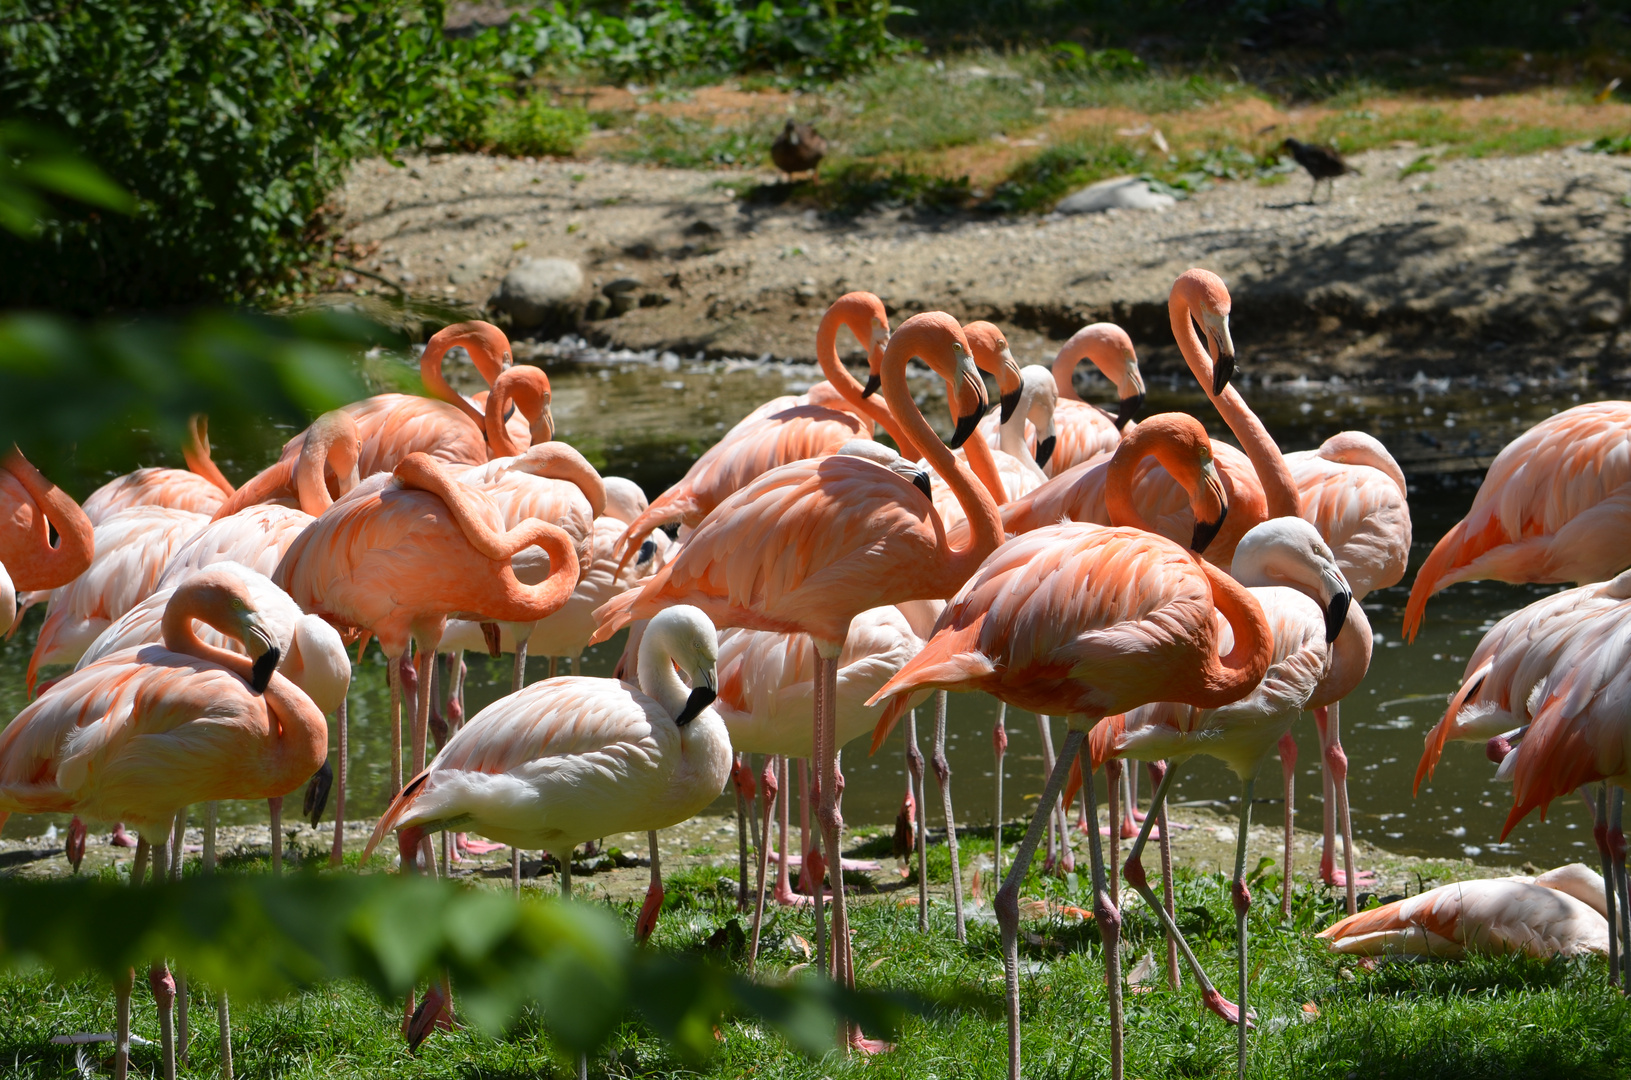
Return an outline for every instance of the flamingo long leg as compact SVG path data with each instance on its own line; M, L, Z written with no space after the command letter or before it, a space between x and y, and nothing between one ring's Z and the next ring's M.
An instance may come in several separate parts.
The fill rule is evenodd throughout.
M917 858L918 888L918 928L921 933L928 933L928 890L926 866L926 846L925 761L918 745L916 718L916 710L908 710L906 734L906 758L910 780L914 788L914 796L917 808L914 844Z
M777 777L778 791L776 816L778 824L777 861L777 877L775 893L778 904L784 906L797 906L808 902L808 898L793 892L790 882L790 848L789 844L791 791L789 760L784 756L778 756L777 761Z
M233 1075L230 1012L227 991L216 990L216 1006L219 1035L219 1055L221 1063L221 1076L227 1080L232 1080ZM215 839L218 811L217 802L206 803L206 822L203 847L201 872L204 876L214 875L216 864L216 850Z
M1241 801L1232 896L1237 922L1238 1004L1242 1020L1238 1025L1238 1051L1237 1076L1244 1078L1248 1047L1249 1014L1248 1007L1248 916L1250 905L1250 891L1245 882L1245 864L1255 778L1246 778L1242 784Z
M115 979L116 1013L115 1049L113 1071L114 1080L126 1080L128 1072L130 1034L130 1005L134 976L133 969L127 969Z
M1151 807L1124 865L1124 877L1140 894L1149 908L1155 912L1165 931L1175 943L1199 985L1204 1005L1229 1023L1237 1022L1239 1014L1235 1006L1219 993L1208 978L1177 926L1169 909L1158 902L1149 886L1140 859L1152 828L1164 811L1168 794L1179 769L1180 762L1169 761L1152 799ZM1095 829L1089 835L1097 835Z
M1085 732L1073 730L1066 737L1063 755L1050 773L1041 798L1024 837L1016 849L1007 875L994 900L994 907L999 926L1004 959L1008 1029L1009 1080L1018 1080L1020 1073L1019 997L1017 944L1019 920L1018 901L1020 888L1051 816L1051 803L1057 799L1069 770L1069 762L1075 758L1085 737ZM1092 844L1096 890L1102 894L1102 870L1096 838ZM1106 934L1108 956L1110 933ZM1113 1066L1118 1080L1120 1071Z
M816 665L818 684L817 703L817 742L820 794L818 815L832 892L831 967L835 978L843 980L848 942L847 912L844 893L841 858L841 834L843 823L838 803L842 782L836 742L836 659L818 655ZM820 888L819 877L815 885Z
M748 969L751 974L755 968L760 938L767 890L770 818L780 802L780 787L777 776L779 759L774 756L767 756L765 767L761 777L761 789L763 793L763 834L766 840L759 850L756 896L748 962ZM783 833L783 850L785 850L785 827ZM779 860L785 869L785 858Z
M1124 1067L1124 1018L1121 969L1119 953L1121 919L1119 909L1110 897L1098 826L1096 794L1092 767L1082 769L1088 811L1090 856L1095 897L1094 910L1104 944L1107 990L1111 1029L1110 1066L1111 1080L1122 1080ZM1066 766L1077 755L1069 746L1067 736L1067 751L1060 761ZM1112 800L1117 797L1117 791L1106 792Z
M283 797L274 797L267 800L270 812L271 872L274 878L282 877L283 847L283 838L281 828Z
M935 733L933 754L931 760L940 791L947 828L947 839L951 864L951 889L955 920L956 936L959 943L966 943L966 928L963 907L963 893L957 833L951 790L951 768L945 750L948 700L947 691L940 690L935 693Z
M1058 817L1050 808L1045 831L1045 840L1044 872L1052 872L1058 861L1056 842L1065 844L1066 838L1059 832ZM1043 751L1042 759L1044 783L1051 774L1055 764L1055 757L1051 734L1051 718L1045 715L1037 714L1039 736Z
M1610 986L1619 987L1619 959L1618 921L1616 916L1617 894L1611 853L1608 843L1608 813L1609 785L1605 782L1599 785L1597 797L1593 799L1587 787L1583 786L1578 791L1593 814L1593 834L1599 853L1604 883L1605 914L1607 925L1608 964Z
M336 756L336 789L334 837L331 853L331 867L337 868L343 863L344 834L346 814L345 796L348 773L348 714L347 701L343 698L338 704L336 711L337 743Z
M1167 808L1164 801L1158 810L1152 797L1152 805L1145 818L1155 817L1159 836L1158 845L1163 887L1162 900L1165 913L1169 922L1175 921L1175 901L1172 863L1171 838ZM1178 962L1177 940L1170 934L1166 934L1168 984L1175 992L1182 986ZM1158 787L1167 767L1166 762L1149 762L1148 766L1153 784Z
M521 880L521 859L519 849L512 847L510 851L510 862L512 893L516 896L520 896Z
M1105 837L1108 842L1108 856L1107 863L1108 885L1111 902L1119 906L1121 899L1118 869L1121 828L1121 817L1124 806L1123 799L1125 788L1123 781L1125 772L1120 761L1113 759L1105 762L1107 794L1106 806L1108 827Z
M1610 797L1608 839L1613 860L1615 887L1618 892L1618 912L1620 919L1621 938L1625 945L1620 952L1622 991L1631 994L1631 971L1626 963L1631 957L1631 899L1627 890L1626 844L1623 829L1624 790L1616 787Z
M995 764L995 799L993 821L993 861L995 878L1001 880L1002 874L1003 841L1002 843L1004 762L1008 742L1005 726L1006 702L999 702L999 708L996 722L993 729L993 740Z
M176 977L176 1053L178 1062L184 1067L188 1062L190 1038L190 996L187 978L184 972L177 972ZM172 833L170 866L172 880L181 881L183 874L184 842L188 808L184 807L177 813Z
M1339 704L1333 704L1327 708L1329 744L1325 753L1325 759L1330 768L1335 797L1335 809L1342 840L1344 864L1344 880L1347 914L1351 915L1357 912L1356 891L1358 882L1354 864L1352 830L1347 787L1347 758L1340 742L1340 717Z
M514 663L512 674L511 693L517 692L526 686L527 639L518 634L514 654ZM550 658L550 677L554 676L554 658Z
M403 784L402 753L403 749L402 726L402 696L401 673L398 666L398 658L388 658L387 669L387 678L390 696L391 766L391 789L393 793L401 791Z
M738 833L739 874L737 907L739 912L746 912L749 900L748 819L750 815L745 797L740 787L732 783L735 792ZM744 756L737 752L732 773L733 782L737 770L749 768Z
M657 830L650 830L648 834L651 874L647 892L637 922L635 936L637 942L645 942L654 931L664 896L664 891L661 881L661 867Z
M161 1056L164 1080L175 1080L176 1061L174 1017L175 987L173 979L164 961L160 959L149 968L148 981L156 1002L160 1033ZM170 831L166 830L163 841L151 847L154 884L164 884L170 878Z
M1278 746L1282 766L1284 786L1284 822L1281 911L1282 921L1289 918L1293 883L1295 770L1298 753L1294 735L1288 730L1280 740Z

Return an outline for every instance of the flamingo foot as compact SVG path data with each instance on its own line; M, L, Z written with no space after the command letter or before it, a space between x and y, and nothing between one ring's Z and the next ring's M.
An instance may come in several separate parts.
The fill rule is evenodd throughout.
M1135 828L1130 831L1124 826L1120 833L1120 839L1136 839L1139 830ZM1159 841L1161 837L1161 828L1157 825L1151 827L1149 841ZM1110 834L1108 826L1100 826L1099 832L1101 837L1108 838ZM1172 825L1175 832L1180 826Z
M110 837L109 843L113 846L127 848L135 848L138 840L127 833L122 823L117 823Z
M655 929L664 899L664 890L660 884L654 882L648 890L637 920L634 939L640 944L648 940Z
M435 1030L452 1031L454 1026L450 1005L439 982L433 982L427 990L415 1009L411 1018L405 1026L404 1033L411 1052L416 1051L419 1045Z
M895 1051L895 1045L886 1041L869 1039L865 1038L858 1029L853 1029L849 1039L849 1048L859 1054L868 1056L885 1053L889 1053Z
M74 873L78 873L84 856L87 836L86 828L79 817L75 816L70 823L65 844L65 854L72 868Z
M492 843L470 837L466 834L460 834L459 845L466 854L473 855L482 855L503 849L505 845Z
M1231 1025L1240 1024L1240 1012L1239 1007L1222 996L1214 987L1204 992L1202 996L1202 1003L1209 1010ZM1255 1014L1248 1013L1245 1023L1249 1031L1255 1028L1251 1017Z
M1320 878L1323 883L1334 888L1346 888L1347 883L1346 874L1343 869L1322 861L1320 872ZM1366 887L1376 884L1376 876L1370 871L1356 871L1354 883L1356 887Z
M813 901L811 896L799 894L792 891L790 886L786 887L778 886L772 894L773 898L778 905L785 907L804 907L810 905Z

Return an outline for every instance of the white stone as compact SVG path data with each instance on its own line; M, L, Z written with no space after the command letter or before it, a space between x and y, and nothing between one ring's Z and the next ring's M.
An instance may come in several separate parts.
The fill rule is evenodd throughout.
M1169 195L1152 191L1146 181L1136 177L1119 177L1098 182L1068 196L1055 207L1057 213L1071 215L1103 212L1112 209L1131 209L1163 211L1175 204L1176 199Z
M526 259L506 275L489 302L492 307L509 313L516 327L526 329L541 326L555 318L577 297L584 284L584 276L576 261L560 258Z

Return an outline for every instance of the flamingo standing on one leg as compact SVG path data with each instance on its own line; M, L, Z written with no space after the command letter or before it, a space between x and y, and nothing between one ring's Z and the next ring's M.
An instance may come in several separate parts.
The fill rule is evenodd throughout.
M1082 327L1060 348L1052 366L1059 401L1054 423L1058 430L1058 445L1042 463L1049 476L1056 476L1073 467L1112 452L1145 401L1145 388L1131 339L1121 327L1103 321ZM1116 385L1119 401L1115 417L1081 399L1074 386L1074 371L1082 359L1089 360Z
M1260 768L1330 673L1336 642L1348 624L1352 594L1330 550L1309 522L1289 517L1272 519L1252 529L1236 549L1234 576L1247 586L1265 613L1273 635L1272 661L1261 682L1245 697L1220 707L1198 709L1176 704L1149 705L1101 724L1092 732L1090 770L1118 756L1168 763L1125 867L1126 880L1137 889L1185 957L1208 1005L1239 1027L1238 1071L1245 1074L1248 1023L1241 1021L1247 1007L1247 917L1251 897L1245 881L1245 861L1254 782ZM1173 781L1186 760L1197 753L1222 759L1243 783L1232 895L1237 918L1238 1014L1216 1007L1217 995L1173 920L1148 884L1139 858Z
M393 789L401 789L400 673L397 665L413 640L421 657L433 657L448 616L457 615L483 620L529 623L547 616L566 602L577 580L578 554L570 536L558 527L534 520L505 533L502 512L487 496L463 486L432 458L414 453L399 463L392 474L369 478L310 525L289 548L272 578L304 608L338 625L366 629L378 638L387 658L392 693ZM515 555L537 544L550 558L551 576L534 586L521 585L510 563ZM412 736L412 759L416 774L424 766L430 694L421 693Z
M852 985L839 842L842 820L836 804L841 785L835 736L837 662L853 618L871 608L922 598L944 597L970 575L1002 539L995 505L933 432L915 405L904 375L907 360L917 356L946 381L957 429L952 444L961 445L973 432L986 407L986 394L961 327L944 313L927 313L910 318L892 335L882 361L881 384L890 410L936 471L952 485L973 527L969 544L953 548L928 498L908 480L885 466L852 456L835 456L789 464L775 469L728 497L693 532L677 556L640 590L626 594L601 609L597 640L603 640L625 624L679 602L697 605L718 625L810 634L817 652L815 749L820 773L820 817L828 864L834 868L833 927L835 973Z
M208 440L206 419L199 414L190 420L188 439L182 448L187 470L167 468L141 468L103 484L84 501L83 510L93 524L99 524L113 513L138 506L156 505L212 515L224 499L232 495L234 488L212 461Z
M0 813L66 813L134 823L142 838L132 881L139 880L148 849L167 849L173 819L181 809L196 802L282 797L306 781L327 756L327 727L317 705L276 670L279 652L242 579L222 570L207 570L177 588L164 612L163 644L122 651L64 677L0 732ZM124 1075L128 1059L130 977L115 981L118 994L115 1075ZM167 1075L175 1075L169 1016L174 992L161 965L152 978L159 993ZM195 618L240 641L249 656L203 643L193 628Z
M1247 590L1171 541L1140 529L1067 523L1025 533L998 548L946 608L924 650L881 690L877 699L926 687L985 691L1022 709L1071 717L1062 752L995 902L1004 952L1008 1012L1009 1076L1017 1080L1020 1068L1018 973L1018 892L1049 816L1092 720L1162 698L1214 709L1243 697L1260 681L1269 664L1272 642L1263 611ZM1121 979L1117 946L1121 916L1109 899L1096 821L1089 831L1096 913L1105 940L1111 1011L1111 1075L1119 1080L1122 1073ZM1224 656L1219 638L1222 620L1234 631L1234 648ZM1097 805L1090 773L1086 787L1090 805Z

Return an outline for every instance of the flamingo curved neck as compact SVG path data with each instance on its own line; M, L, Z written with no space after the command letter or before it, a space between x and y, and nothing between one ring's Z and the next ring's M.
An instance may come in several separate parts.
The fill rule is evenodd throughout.
M1009 501L1006 488L1003 482L993 450L983 436L977 435L965 441L964 447L969 466L986 491L999 507Z
M187 655L224 667L247 682L251 680L253 663L248 656L205 643L198 636L193 626L194 620L204 618L203 612L183 594L179 594L166 606L161 622L162 639L166 650Z
M294 492L301 510L314 517L320 516L334 501L329 491L324 473L333 439L313 430L309 430L305 439L299 456L293 464L292 477Z
M94 529L88 517L76 502L44 477L14 446L5 456L0 465L14 476L57 535L57 544L51 545L47 529L42 525L36 530L41 542L25 565L8 567L18 589L52 588L67 583L89 567L94 553Z
M1177 449L1165 436L1158 423L1146 423L1139 426L1120 443L1107 465L1105 497L1108 516L1112 525L1130 527L1153 533L1157 531L1143 516L1132 495L1134 478L1138 464L1146 457L1154 456L1173 478L1179 482L1193 499L1195 491L1186 471L1179 466Z
M1212 394L1213 363L1195 330L1189 301L1175 291L1169 300L1169 314L1172 330L1188 366L1241 446L1254 468L1264 492L1270 517L1300 516L1300 499L1297 487L1282 453L1270 434L1233 385L1227 385L1221 395Z
M446 351L454 345L464 345L474 358L479 347L474 341L454 340L444 343L438 343L433 347L427 347L421 358L421 379L433 396L457 408L476 424L479 429L485 429L485 416L470 401L451 387L442 372L442 361ZM478 370L483 365L477 363Z
M859 341L867 341L872 329L866 322L873 314L856 305L843 305L841 301L829 308L818 327L816 348L818 362L827 380L856 415L865 417L884 429L896 443L903 457L913 460L923 456L921 447L905 429L892 402L887 404L863 396L863 387L840 361L837 351L837 336L840 326L848 326Z
M1074 372L1080 360L1084 358L1084 353L1072 347L1071 343L1067 343L1057 356L1052 366L1052 372L1057 386L1059 401L1084 402L1074 387Z
M658 702L671 719L679 716L686 705L691 691L680 678L676 670L671 651L660 635L647 633L640 642L638 661L638 684L645 695Z
M494 384L486 403L487 411L483 424L492 457L519 456L527 451L510 434L505 418L512 403L526 416L535 428L551 404L551 388L546 374L540 369L532 367L516 367L507 370ZM552 436L552 424L547 426Z
M1234 636L1234 646L1228 654L1220 657L1208 656L1202 666L1201 699L1187 703L1204 708L1216 708L1240 699L1248 693L1262 680L1272 658L1272 632L1261 607L1248 590L1219 569L1195 556L1195 560L1211 582L1214 606L1229 624Z
M1004 535L996 503L941 441L919 411L910 393L905 374L907 361L929 342L918 343L921 336L904 331L896 333L885 353L881 373L882 393L909 437L921 449L921 454L948 485L963 511L969 526L969 541L962 549L954 549L945 541L948 560L948 579L960 583L972 575L982 561L1003 542Z

